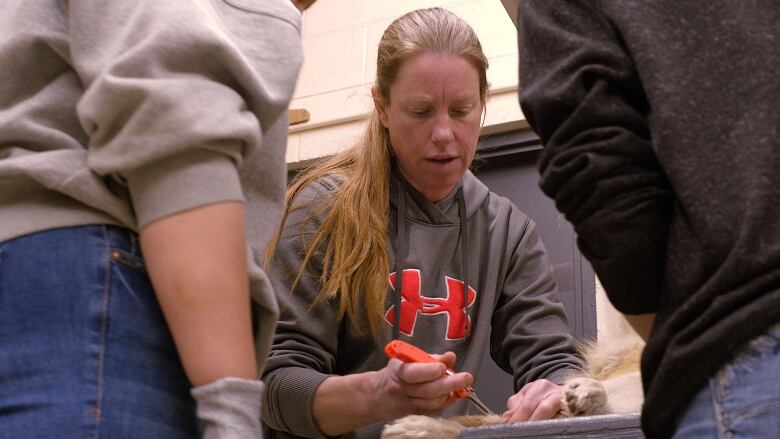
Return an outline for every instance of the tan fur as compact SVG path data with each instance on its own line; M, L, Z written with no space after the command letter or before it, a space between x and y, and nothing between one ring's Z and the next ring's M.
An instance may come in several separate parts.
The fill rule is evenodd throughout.
M614 413L626 413L640 410L643 399L639 366L644 341L626 324L624 336L607 343L592 342L583 344L577 347L585 360L585 373L569 377L563 387L565 405L570 415L581 416Z
M501 416L459 416L451 418L435 418L419 415L411 415L399 419L391 423L384 427L381 437L383 439L451 439L458 438L461 431L467 428L488 425L500 424L505 422Z
M563 385L563 402L569 415L576 416L635 412L640 410L643 402L643 396L639 364L644 342L634 331L627 327L626 335L611 343L584 343L577 347L585 360L585 369L583 373L570 376ZM450 418L436 418L414 415L398 419L384 428L381 438L386 439L412 439L421 438L444 439L454 439L459 437L461 431L466 428L503 423L503 418L499 416L461 416Z

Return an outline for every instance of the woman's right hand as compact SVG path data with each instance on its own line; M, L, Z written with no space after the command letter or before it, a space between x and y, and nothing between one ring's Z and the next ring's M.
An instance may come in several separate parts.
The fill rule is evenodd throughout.
M339 376L332 376L322 382L315 393L313 415L319 429L327 436L338 436L380 421L388 421L412 414L437 415L455 401L452 393L472 384L474 378L468 373L458 373L447 375L446 370L455 364L455 353L448 352L443 355L432 355L438 362L422 363L405 363L396 359L390 359L382 370Z
M378 418L384 420L391 420L410 414L437 415L457 400L451 394L474 383L471 374L464 372L447 375L447 369L453 367L456 358L454 353L448 352L443 355L432 355L438 362L422 363L405 363L396 359L390 359L385 367L377 372L372 376L374 389L373 394L376 400L372 405Z

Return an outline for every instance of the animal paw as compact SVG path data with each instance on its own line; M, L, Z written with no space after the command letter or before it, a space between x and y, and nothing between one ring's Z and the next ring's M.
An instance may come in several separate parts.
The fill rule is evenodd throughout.
M607 401L607 396L606 391L602 383L595 379L587 377L570 378L564 385L563 389L564 397L563 395L564 402L569 411L572 416L586 416L600 414L605 412Z

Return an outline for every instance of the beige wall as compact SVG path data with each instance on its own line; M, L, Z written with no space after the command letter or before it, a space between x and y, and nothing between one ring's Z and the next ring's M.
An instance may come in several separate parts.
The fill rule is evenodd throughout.
M320 0L304 13L303 38L305 60L300 74L291 108L306 109L310 114L309 122L291 127L287 158L288 165L293 169L313 159L332 154L350 146L361 132L363 125L361 119L368 115L372 108L370 90L375 74L376 48L382 33L392 20L405 13L416 8L440 6L452 11L468 22L478 34L490 63L487 76L491 86L483 132L487 134L524 126L524 120L517 101L517 49L515 28L502 3L496 0Z
M383 31L393 19L416 8L440 6L452 11L468 22L477 32L490 63L488 78L491 85L483 134L505 131L527 126L517 101L517 71L518 57L515 26L507 11L515 11L520 0L319 0L304 13L303 38L305 59L290 108L306 109L311 115L308 122L291 127L287 157L288 166L293 170L315 159L330 155L350 146L360 134L364 125L363 119L373 109L369 91L375 75L376 47ZM620 336L623 326L618 313L609 304L599 285L597 285L597 330L600 339Z

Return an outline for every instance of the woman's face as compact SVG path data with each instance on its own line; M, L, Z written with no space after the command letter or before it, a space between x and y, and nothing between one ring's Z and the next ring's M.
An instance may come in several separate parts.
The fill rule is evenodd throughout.
M432 202L438 202L449 194L470 165L474 155L479 135L483 104L480 99L479 76L476 68L459 56L424 53L406 60L401 66L394 83L390 88L389 102L385 102L374 93L375 106L382 124L387 128L400 172L407 181Z

